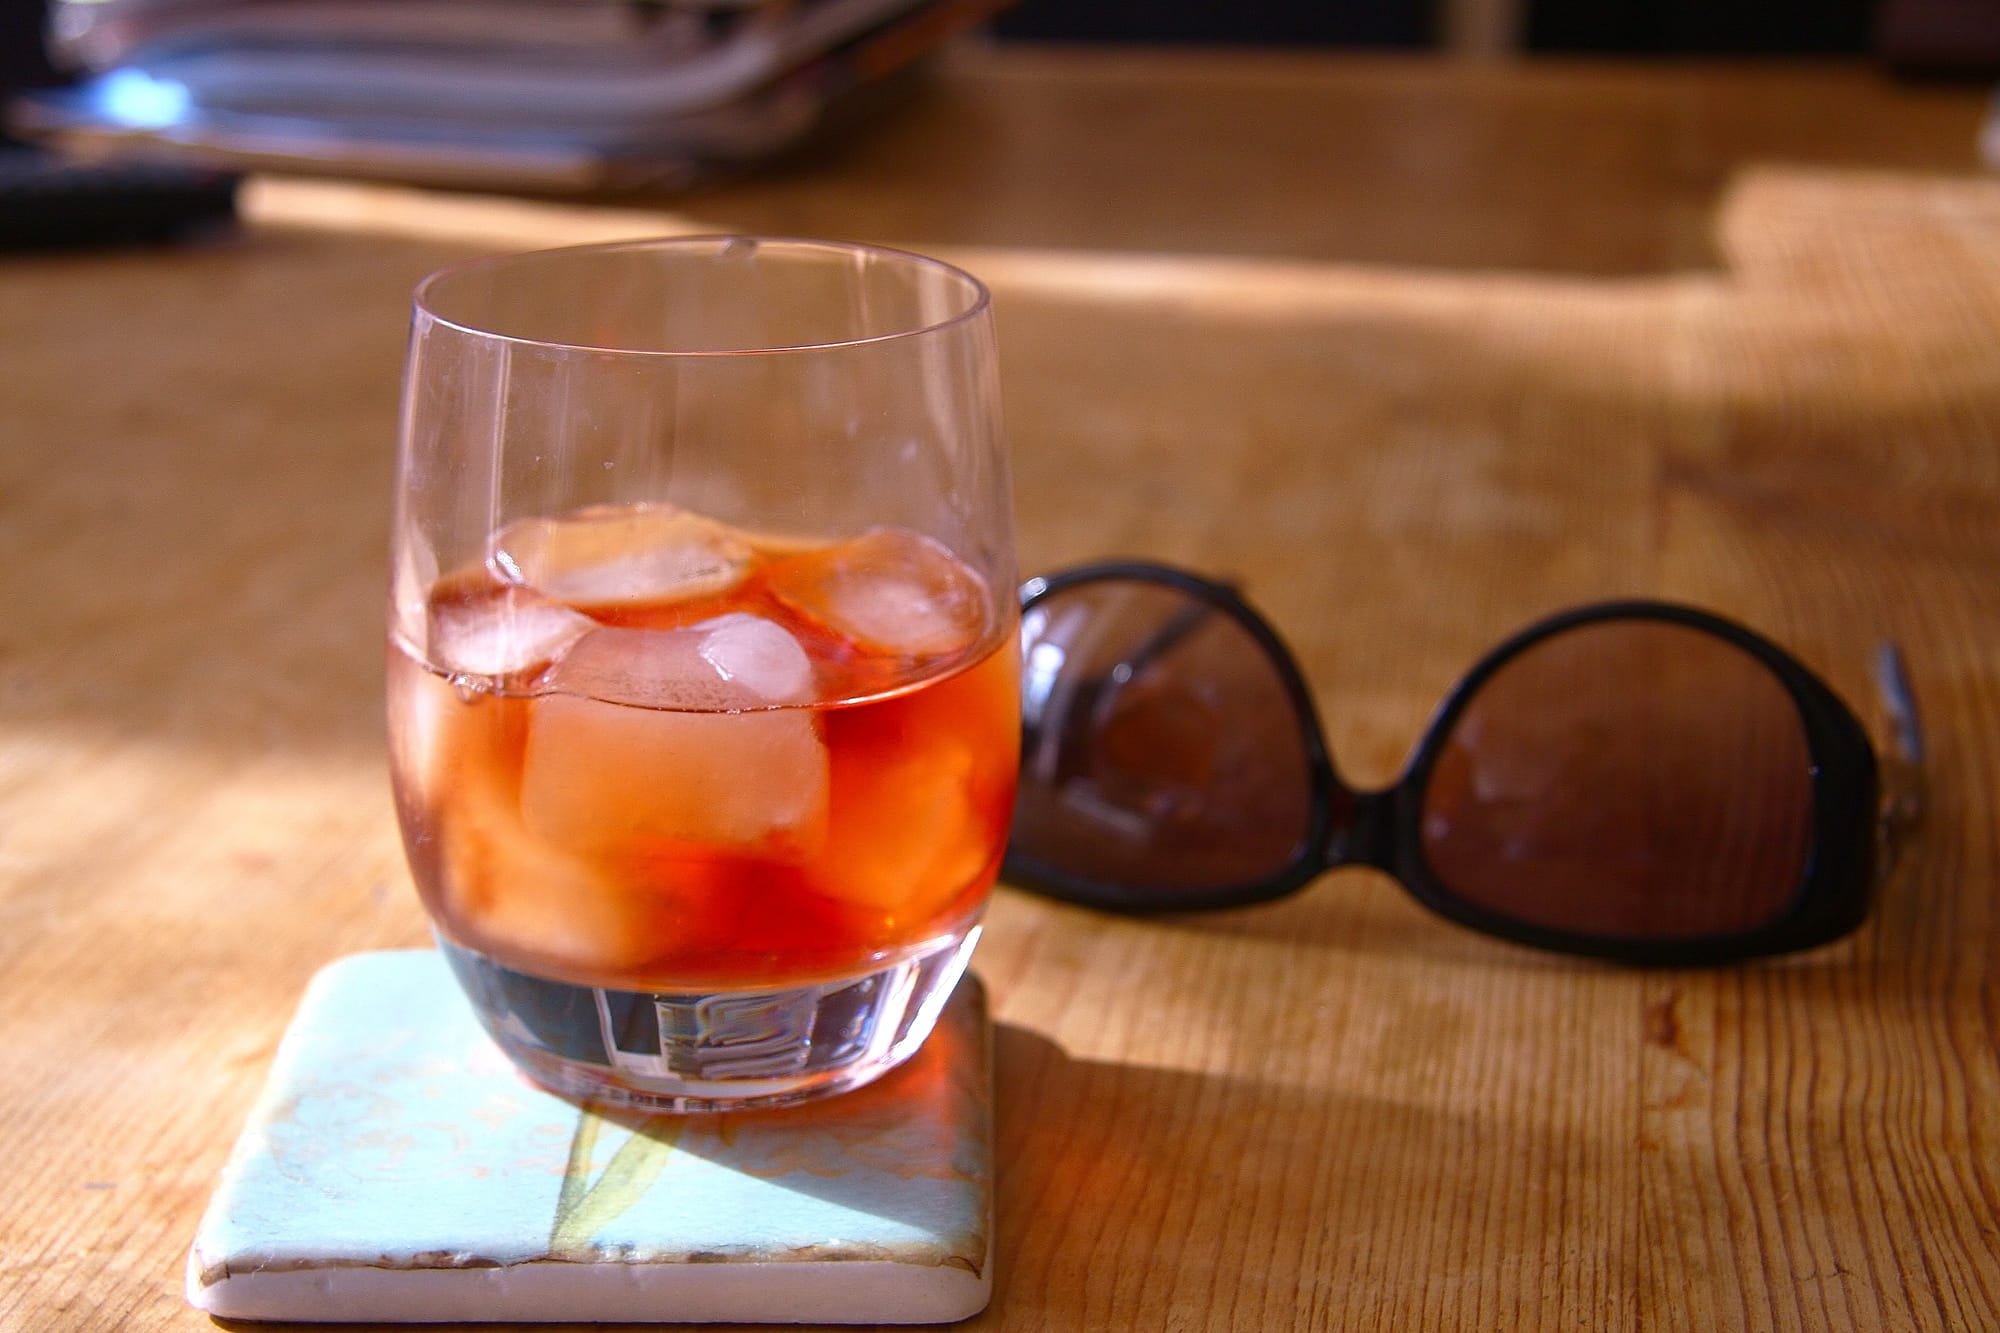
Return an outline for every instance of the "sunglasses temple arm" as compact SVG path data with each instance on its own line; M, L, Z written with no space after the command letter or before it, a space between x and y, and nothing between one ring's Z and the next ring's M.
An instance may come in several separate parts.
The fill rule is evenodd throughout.
M1215 609L1205 602L1195 601L1182 609L1124 660L1120 665L1135 675L1174 648L1198 629L1216 614Z
M1883 757L1879 822L1885 872L1893 864L1905 841L1920 819L1924 808L1926 747L1919 713L1903 656L1895 642L1885 641L1877 645L1873 666L1882 712L1889 727L1889 748Z

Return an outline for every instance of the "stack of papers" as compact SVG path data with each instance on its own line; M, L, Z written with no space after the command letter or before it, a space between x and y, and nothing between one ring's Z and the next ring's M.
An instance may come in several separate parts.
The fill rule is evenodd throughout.
M948 36L1002 8L1001 0L57 0L50 42L56 58L88 75L75 88L29 95L10 111L16 129L73 143L113 142L228 165L270 166L451 184L580 189L683 182L709 171L768 158L820 128L836 109L899 72Z

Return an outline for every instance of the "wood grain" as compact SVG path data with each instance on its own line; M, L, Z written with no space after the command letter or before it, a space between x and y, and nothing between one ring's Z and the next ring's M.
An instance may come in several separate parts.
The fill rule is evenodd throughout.
M1518 64L1455 63L1416 57L1155 50L1106 55L1086 49L972 50L881 124L775 171L712 185L672 204L753 232L905 237L940 244L1073 247L1615 274L1693 268L1713 262L1709 225L1715 204L1739 169L1758 164L1972 170L1982 99L1960 88L1899 85L1867 66L1805 63L1742 67L1570 59Z
M970 262L995 289L1025 565L1127 552L1236 575L1293 641L1349 777L1386 782L1454 676L1506 630L1554 606L1614 592L1683 596L1752 622L1792 647L1867 714L1866 653L1883 636L1904 645L1932 735L1928 820L1861 934L1806 958L1719 972L1627 972L1500 945L1434 920L1378 875L1345 872L1261 909L1135 924L1002 890L977 962L999 1013L1000 1262L989 1328L1966 1329L2000 1325L2000 356L2000 184L1963 175L1978 96L1892 88L1855 69L1452 69L1294 58L969 54L902 120L818 162L664 203L604 211L276 181L260 183L244 234L200 249L0 260L0 994L0 1152L11 1199L0 1226L0 1327L202 1328L178 1294L184 1247L306 976L339 953L425 939L388 808L377 698L394 396L408 289L423 272L470 252L635 231L738 225L894 240Z

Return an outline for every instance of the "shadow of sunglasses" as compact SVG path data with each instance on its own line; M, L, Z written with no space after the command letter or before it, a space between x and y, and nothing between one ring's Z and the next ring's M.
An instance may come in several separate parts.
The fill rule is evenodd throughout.
M1865 919L1889 841L1914 819L1921 738L1899 658L1887 649L1879 665L1894 732L1893 764L1880 764L1864 726L1820 679L1774 643L1723 617L1663 601L1615 601L1566 610L1519 631L1481 658L1441 703L1396 783L1381 791L1355 791L1333 767L1310 693L1294 658L1262 616L1231 587L1164 565L1108 562L1035 579L1023 586L1023 753L1016 816L1004 874L1010 883L1097 908L1145 912L1228 907L1279 898L1338 866L1367 865L1389 873L1433 912L1479 931L1540 948L1643 964L1717 964L1812 947L1842 937Z

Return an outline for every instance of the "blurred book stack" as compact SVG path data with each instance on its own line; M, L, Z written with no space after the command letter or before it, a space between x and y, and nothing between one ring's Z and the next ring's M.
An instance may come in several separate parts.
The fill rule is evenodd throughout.
M263 167L469 186L573 191L672 184L772 157L820 130L952 35L1002 8L1005 0L58 0L51 11L50 53L83 76L69 88L29 92L10 107L11 124L22 132L71 147L127 149L230 167Z

